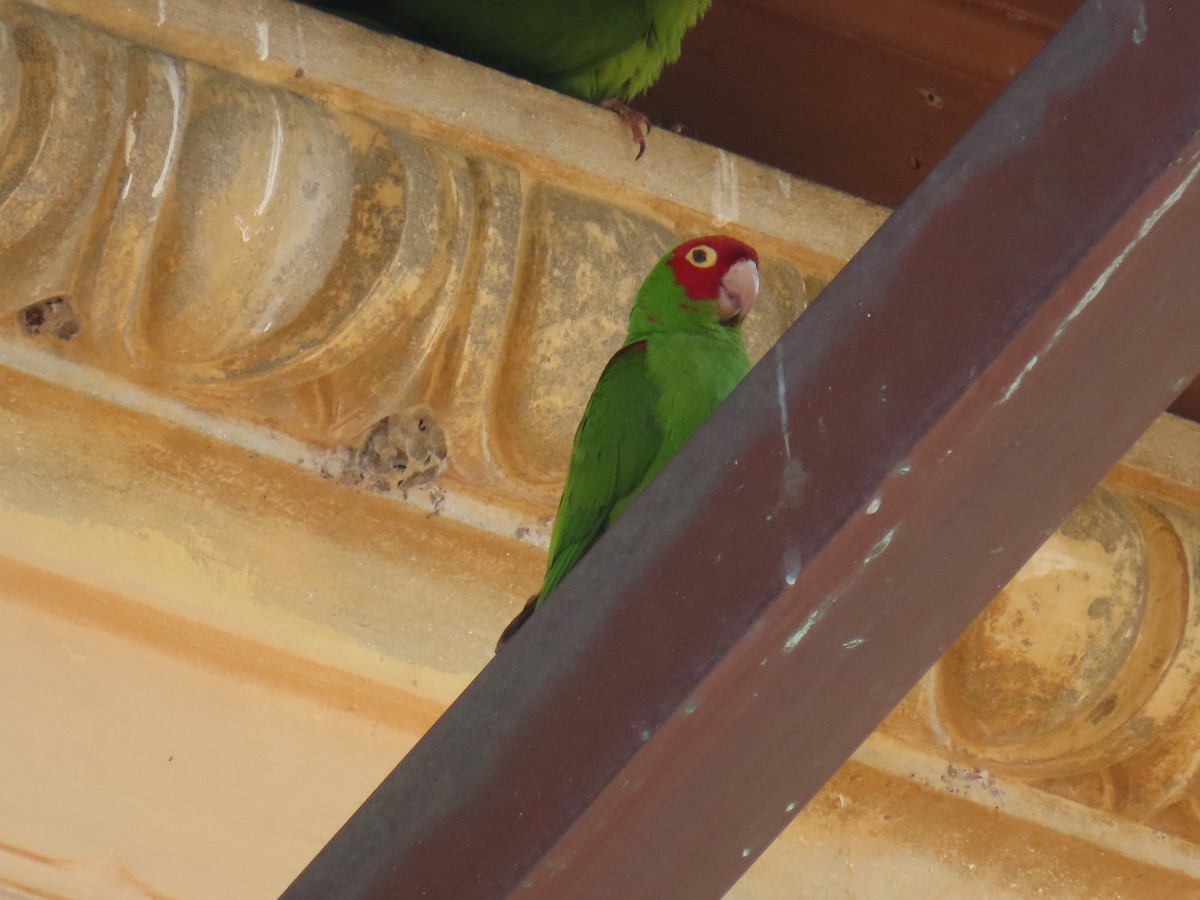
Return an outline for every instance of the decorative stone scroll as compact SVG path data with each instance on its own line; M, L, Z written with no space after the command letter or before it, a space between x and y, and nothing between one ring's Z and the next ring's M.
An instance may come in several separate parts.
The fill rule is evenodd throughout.
M669 134L653 133L644 160L629 159L628 135L607 113L451 58L369 33L282 0L249 5L233 0L0 0L0 366L25 369L5 383L39 385L36 404L14 393L4 413L40 440L0 443L0 513L10 513L14 567L45 575L70 609L68 585L92 580L125 603L103 601L105 629L138 637L143 607L155 609L166 634L185 634L204 615L217 670L230 632L240 628L266 646L299 620L290 670L260 675L270 685L305 671L310 627L349 656L407 666L398 689L419 732L489 654L498 630L535 586L541 562L508 524L550 518L580 409L604 362L620 341L632 293L657 256L684 234L729 230L760 248L765 289L747 330L752 357L759 357L887 215L885 211ZM1113 825L1116 854L1188 879L1200 837L1200 467L1200 428L1165 418L1179 453L1157 455L1148 469L1124 464L1061 527L883 725L876 743L944 762L951 782L976 784L1003 811L1008 785ZM188 522L154 522L156 498L134 497L141 461L130 423L158 415L157 399L197 414L154 423L158 481L193 501ZM338 481L401 497L430 482L502 515L472 523L493 535L340 488ZM283 447L267 465L222 453L219 479L193 473L194 448L256 429ZM906 769L856 761L838 781L865 804L898 772L904 804L922 789ZM135 394L122 430L86 447L111 464L92 477L78 437ZM78 559L21 557L26 532L76 538ZM1183 847L1173 861L1130 850L1143 822ZM838 794L818 835L869 833ZM109 391L73 426L91 377L133 388ZM150 534L157 556L138 589L125 576ZM294 447L317 449L327 483L296 467ZM288 553L330 557L329 569L296 567ZM353 689L374 698L381 669L370 668ZM26 485L29 445L38 447L38 492ZM51 464L56 441L73 444L62 471ZM257 536L266 513L282 541ZM1032 834L1057 828L1030 815ZM287 863L292 874L320 843Z
M1196 511L1163 500L1100 487L1065 521L888 720L883 730L946 754L950 759L997 777L1020 780L1086 804L1200 840L1195 776L1200 767L1200 519Z
M32 6L0 5L0 189L0 267L9 283L0 303L10 319L4 340L37 339L55 353L172 395L192 405L263 424L325 447L356 445L387 415L423 402L446 433L453 475L462 482L549 503L558 489L579 409L606 358L619 344L628 307L643 275L682 232L669 219L555 184L471 147L432 140L293 90L306 79L298 71L287 84L266 84L128 41ZM758 355L797 316L829 275L764 253L765 299L750 328L750 343ZM65 330L34 326L48 303L75 316Z

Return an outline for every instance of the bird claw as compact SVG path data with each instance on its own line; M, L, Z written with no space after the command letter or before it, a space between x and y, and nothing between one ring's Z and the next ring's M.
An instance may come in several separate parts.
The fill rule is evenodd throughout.
M646 149L646 136L651 129L651 124L647 116L633 109L615 98L610 98L600 102L600 106L613 112L617 115L630 131L633 140L640 147L634 161L640 160Z

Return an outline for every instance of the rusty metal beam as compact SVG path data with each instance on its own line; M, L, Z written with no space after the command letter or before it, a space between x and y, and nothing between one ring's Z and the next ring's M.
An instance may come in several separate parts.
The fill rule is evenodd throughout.
M556 597L481 674L291 886L287 898L716 898L723 894L1069 511L1200 368L1200 53L1200 3L1088 1L766 358L620 523L571 574Z

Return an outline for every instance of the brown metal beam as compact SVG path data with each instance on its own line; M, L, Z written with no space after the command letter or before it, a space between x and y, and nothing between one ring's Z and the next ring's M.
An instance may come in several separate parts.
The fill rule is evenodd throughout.
M682 56L637 104L655 120L685 123L690 134L726 149L889 206L899 205L1079 5L1081 0L1026 0L1027 9L1013 9L1011 3L880 0L841 3L828 0L719 0L684 40Z
M1200 55L1200 3L1089 1L834 282L501 655L490 664L292 885L287 898L712 898L724 893L1117 458L1200 369Z

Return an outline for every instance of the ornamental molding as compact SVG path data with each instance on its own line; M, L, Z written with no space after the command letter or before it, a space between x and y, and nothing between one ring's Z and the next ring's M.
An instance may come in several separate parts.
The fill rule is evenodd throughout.
M652 132L644 159L635 163L625 129L609 113L418 46L379 36L289 2L170 0L0 0L0 567L10 584L37 585L13 602L170 655L202 674L227 675L394 732L400 753L488 660L496 636L540 579L544 544L579 414L597 375L621 338L632 293L657 256L684 236L726 230L759 247L765 288L747 330L752 357L759 358L884 220L888 211L665 132ZM1200 427L1165 415L1014 578L743 883L761 884L824 839L846 854L880 830L853 812L902 793L931 820L947 796L973 805L965 819L1028 843L1049 833L1077 852L1074 885L1108 857L1194 885L1200 870ZM0 883L40 884L46 894L99 895L44 875L4 879L48 849L34 840L0 859ZM317 847L287 837L279 871L294 874Z
M469 64L393 41L355 33L379 58L336 69L347 24L283 1L264 4L254 24L254 54L235 57L246 36L193 31L196 6L213 7L213 23L230 19L234 4L138 4L112 17L103 3L0 4L0 270L7 272L5 343L36 342L48 353L109 373L189 405L288 434L317 447L359 449L381 420L424 403L445 436L451 482L552 508L582 401L621 337L632 294L657 257L686 233L734 230L763 249L764 298L747 335L753 355L761 355L886 213L857 201L664 133L651 142L651 165L633 162L610 115L508 78L517 112L587 120L571 134L611 157L618 184L580 175L563 140L533 151L526 128L499 147L495 135L463 131L467 108L379 104L430 85L461 82ZM708 184L708 193L679 199L669 185L646 190L650 177L678 156L682 144ZM795 226L780 229L782 208L808 200L845 225L810 229L813 240L795 242ZM354 91L354 76L379 80L394 70L392 88L371 103ZM213 41L234 40L224 53ZM767 215L738 215L760 206Z

